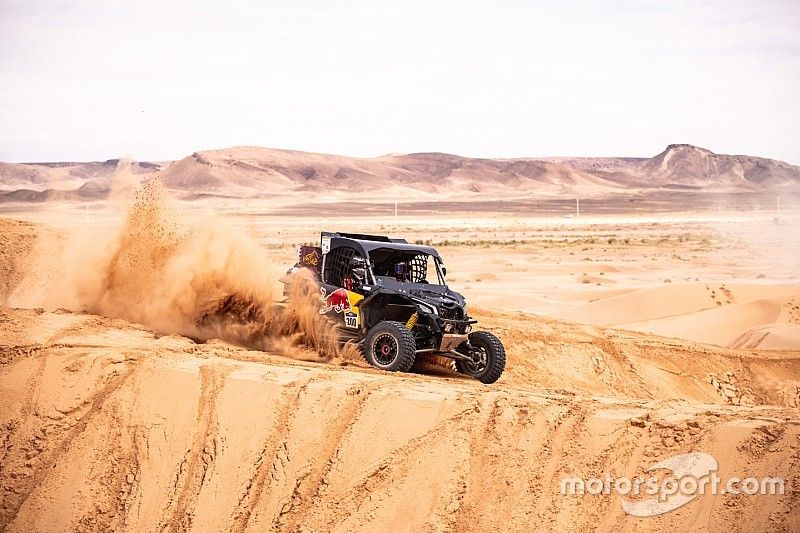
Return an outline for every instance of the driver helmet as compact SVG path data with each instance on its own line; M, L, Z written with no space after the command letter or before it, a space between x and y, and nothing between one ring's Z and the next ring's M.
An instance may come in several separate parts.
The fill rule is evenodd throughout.
M353 276L357 279L359 283L363 283L366 279L366 275L367 261L362 257L356 254L350 261L351 270L353 274Z
M394 270L395 278L399 281L407 281L408 277L408 266L406 263L403 262L395 264Z

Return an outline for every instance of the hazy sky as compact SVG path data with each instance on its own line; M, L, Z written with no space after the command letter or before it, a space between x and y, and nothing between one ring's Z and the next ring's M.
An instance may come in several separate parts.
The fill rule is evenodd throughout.
M688 142L722 153L760 155L800 163L800 1L638 2L486 1L221 1L145 2L0 0L0 161L99 160L123 156L143 160L176 159L195 151L244 144L366 156L395 152L440 151L472 156L620 155L651 156L670 143Z

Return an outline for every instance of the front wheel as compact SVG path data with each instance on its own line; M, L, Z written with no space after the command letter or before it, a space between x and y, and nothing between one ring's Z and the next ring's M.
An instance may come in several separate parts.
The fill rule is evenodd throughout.
M471 357L471 361L455 360L456 368L459 373L468 375L486 384L490 384L496 382L504 371L506 355L503 345L497 337L489 332L479 331L468 334L468 341L457 348L458 352Z
M414 363L416 352L416 344L413 336L404 323L392 321L383 321L372 328L368 333L364 342L365 355L368 362L374 366L384 370L406 372L410 370Z

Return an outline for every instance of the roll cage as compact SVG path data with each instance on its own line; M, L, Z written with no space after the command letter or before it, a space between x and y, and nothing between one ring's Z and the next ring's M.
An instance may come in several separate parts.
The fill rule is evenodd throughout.
M366 279L358 281L363 284L385 285L402 290L402 285L436 285L446 288L445 272L440 255L433 247L421 245L413 245L402 239L390 239L386 237L358 234L322 232L321 245L322 264L320 270L320 277L323 282L339 287L347 287L353 282L351 274L352 270L351 261L358 256L366 261ZM437 284L428 279L429 264L434 266Z

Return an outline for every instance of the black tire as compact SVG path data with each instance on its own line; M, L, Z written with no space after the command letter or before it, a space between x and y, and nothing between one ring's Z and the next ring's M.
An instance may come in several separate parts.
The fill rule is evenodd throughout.
M364 343L364 351L366 359L371 365L384 370L406 372L410 370L414 363L416 352L416 344L413 336L404 323L392 321L382 321L371 329L366 336Z
M488 332L478 331L469 334L468 338L471 345L477 349L482 351L485 357L485 361L481 363L474 363L455 360L457 372L468 375L486 384L490 384L495 382L499 379L503 372L505 367L506 356L504 348L500 340L494 335Z

